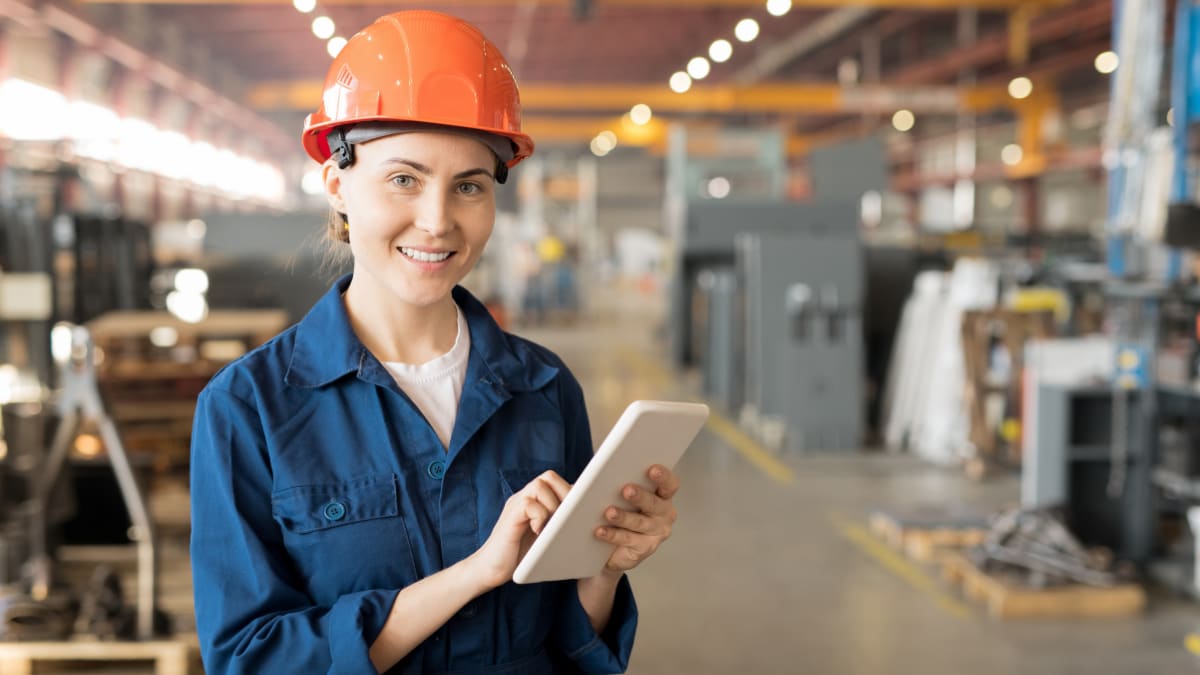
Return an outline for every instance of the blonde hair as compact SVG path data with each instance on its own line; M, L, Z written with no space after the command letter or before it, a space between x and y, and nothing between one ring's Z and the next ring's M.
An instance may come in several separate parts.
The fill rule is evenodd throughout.
M345 214L331 208L327 219L326 228L326 233L327 239L331 242L349 243L348 217Z

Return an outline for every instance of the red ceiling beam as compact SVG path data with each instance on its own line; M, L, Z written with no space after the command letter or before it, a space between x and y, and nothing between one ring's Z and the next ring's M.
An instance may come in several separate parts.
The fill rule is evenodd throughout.
M983 39L969 46L950 51L888 75L886 80L899 84L931 84L954 78L963 70L1008 59L1009 44L1007 33ZM1033 44L1052 42L1102 25L1110 25L1112 20L1112 0L1100 0L1095 2L1083 2L1053 14L1048 14L1034 21L1029 34Z

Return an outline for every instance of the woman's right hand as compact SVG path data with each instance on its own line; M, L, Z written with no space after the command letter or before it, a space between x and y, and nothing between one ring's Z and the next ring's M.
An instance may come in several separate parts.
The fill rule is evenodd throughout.
M517 565L563 500L572 486L554 471L546 471L510 497L506 502L499 518L486 542L472 557L481 581L489 591L510 581Z

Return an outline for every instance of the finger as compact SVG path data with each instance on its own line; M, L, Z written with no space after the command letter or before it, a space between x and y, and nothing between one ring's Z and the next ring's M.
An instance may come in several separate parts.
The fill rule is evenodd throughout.
M676 474L662 465L654 465L649 469L648 474L649 478L654 482L657 487L656 492L659 497L663 499L671 499L678 491L680 487L680 482Z
M658 537L644 535L621 529L609 527L598 528L596 534L597 538L618 546L609 559L616 562L636 564L644 560L654 553L661 541ZM626 566L621 569L627 569L630 567Z
M547 483L541 480L535 480L528 484L523 490L523 492L535 499L546 508L551 513L555 512L561 503L561 500L553 488Z
M529 523L531 530L536 534L540 533L542 529L551 516L551 511L531 495L526 497L523 512L525 517Z
M652 518L643 514L626 511L610 506L605 512L605 521L615 527L647 535L661 536L665 534L666 524L659 519Z
M548 484L555 493L560 501L564 499L571 488L571 484L553 470L548 470L539 476L537 480Z
M673 507L670 501L661 499L653 492L639 486L631 484L625 486L622 492L622 496L639 511L649 516L670 516L673 512Z

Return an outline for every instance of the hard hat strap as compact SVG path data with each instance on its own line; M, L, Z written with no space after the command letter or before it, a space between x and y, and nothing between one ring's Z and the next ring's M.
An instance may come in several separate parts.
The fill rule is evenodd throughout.
M345 136L346 132L345 127L336 127L330 131L327 137L327 142L331 152L331 157L337 161L337 164L340 169L346 169L353 165L355 161L355 155L353 145L347 141Z

